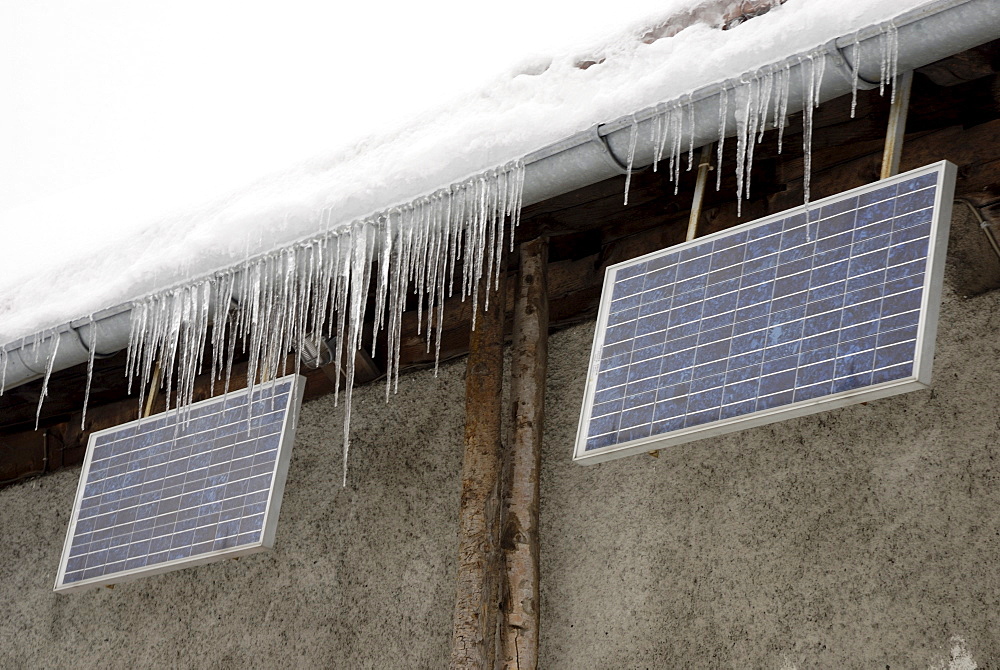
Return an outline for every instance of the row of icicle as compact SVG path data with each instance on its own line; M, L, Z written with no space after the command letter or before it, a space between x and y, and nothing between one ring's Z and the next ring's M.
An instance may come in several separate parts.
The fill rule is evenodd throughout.
M332 337L335 370L345 370L344 473L345 477L356 353L362 348L362 330L371 289L376 298L370 353L375 354L378 333L385 327L388 343L386 397L398 387L402 323L410 286L418 297L418 334L425 329L428 350L440 351L444 303L455 291L456 274L461 273L460 296L472 298L473 311L481 298L488 309L489 293L479 296L480 278L494 285L500 280L500 261L507 230L513 231L519 217L524 169L520 160L404 205L387 210L247 262L191 284L146 297L133 304L127 367L129 379L137 381L141 400L157 362L165 372L165 389L168 402L175 383L178 407L190 404L209 340L212 351L210 367L212 381L219 380L227 393L237 346L241 345L248 355L247 381L251 384L285 374L289 351L297 358L310 338L314 351Z
M130 391L137 386L141 408L157 364L161 367L168 405L176 390L175 408L189 405L210 344L212 393L217 382L228 393L237 347L248 355L247 381L253 384L285 374L289 351L297 357L309 342L313 350L332 338L335 369L345 371L344 483L346 479L355 352L360 351L369 293L375 291L375 308L371 352L374 356L378 332L387 330L386 400L398 387L403 315L410 290L417 295L418 331L425 330L428 352L432 346L439 360L445 298L452 296L460 273L459 295L476 303L490 298L478 294L481 278L489 276L494 287L500 281L501 255L519 220L525 168L523 161L515 161L402 205L372 215L184 285L149 295L132 303L127 365ZM737 129L737 202L749 198L754 148L769 127L777 129L780 154L789 103L791 61L749 72L720 94L717 163L721 163L731 100ZM684 152L688 152L687 171L693 168L695 147L693 106L689 97L656 107L650 139L655 169L663 162L677 192ZM809 202L813 110L818 106L825 61L822 49L800 56L803 98L804 199ZM892 23L882 29L880 92L895 80L899 38ZM36 429L60 339L55 330L36 333L30 344L39 359L44 341L52 338L36 419ZM633 118L625 191L626 204L639 132ZM94 362L96 328L91 328L90 355L83 412L85 422ZM856 39L853 48L852 118L856 107L860 51ZM4 388L7 352L0 346L0 396ZM320 228L336 215L327 209L320 216ZM716 190L721 186L721 172L717 170Z
M719 95L718 130L716 149L716 165L722 164L727 124L732 119L736 125L737 216L741 216L742 201L750 198L750 183L755 144L762 143L766 130L777 129L778 154L782 153L784 132L787 121L793 66L797 64L802 93L804 174L803 178L804 204L809 205L814 111L820 104L820 90L825 75L826 51L824 47L775 64L770 64L747 73L722 88ZM694 163L696 118L690 95L670 102L657 105L653 114L649 141L653 151L653 170L657 171L660 163L666 163L668 177L674 184L674 194L678 192L684 152L688 153L686 171L693 170ZM894 102L898 55L898 32L891 20L880 30L880 95L889 87ZM855 116L861 64L860 40L857 35L849 48L852 65L852 92L851 119ZM628 194L638 138L639 125L634 114L628 150L624 203L628 205ZM721 170L716 170L716 191L721 187Z

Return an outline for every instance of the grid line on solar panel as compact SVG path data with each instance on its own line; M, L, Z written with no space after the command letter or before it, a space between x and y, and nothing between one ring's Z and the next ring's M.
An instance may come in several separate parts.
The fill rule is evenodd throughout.
M586 451L906 376L912 374L938 173L930 173L819 207L678 250L618 270L612 288L586 434Z
M257 390L252 396L245 393L142 421L95 436L78 499L64 560L63 585L231 548L257 543L261 539L282 433L294 383L288 379Z

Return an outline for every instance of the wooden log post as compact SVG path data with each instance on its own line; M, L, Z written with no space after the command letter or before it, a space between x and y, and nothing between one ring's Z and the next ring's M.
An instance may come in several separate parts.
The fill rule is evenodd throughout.
M503 596L503 619L501 623L501 667L505 670L536 670L538 663L539 628L539 482L547 358L548 315L547 280L548 238L538 238L520 247L520 267L514 309L511 374L512 440L505 477L503 533L501 542L504 558L505 582L501 589Z
M466 426L459 522L459 547L456 598L450 667L455 670L493 670L497 653L497 634L502 558L499 545L500 529L500 481L502 470L502 444L501 433L505 289L502 281L498 291L490 296L490 310L484 310L485 281L480 286L475 329L471 335L466 377Z

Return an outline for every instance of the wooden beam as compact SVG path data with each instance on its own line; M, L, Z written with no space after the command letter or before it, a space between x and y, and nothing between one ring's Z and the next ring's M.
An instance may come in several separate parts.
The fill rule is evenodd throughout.
M539 638L539 482L544 415L544 401L547 361L548 315L547 263L548 243L546 238L539 238L521 245L518 285L514 308L511 374L511 396L513 420L513 441L505 481L503 530L501 543L504 554L505 583L502 589L504 619L501 626L502 667L506 670L533 670L537 669Z
M480 288L476 316L476 327L471 335L466 377L466 426L459 522L459 541L457 585L450 667L457 670L493 670L496 657L499 598L499 577L502 571L502 557L499 547L500 515L500 478L502 470L501 414L502 406L505 282L501 281L499 291L491 297L492 310L484 310L487 277Z
M383 376L384 374L365 347L354 352L354 387L360 386L371 382ZM345 348L339 370L334 362L319 366L320 370L326 375L332 384L337 384L342 389L346 387L347 377L346 357L351 354Z

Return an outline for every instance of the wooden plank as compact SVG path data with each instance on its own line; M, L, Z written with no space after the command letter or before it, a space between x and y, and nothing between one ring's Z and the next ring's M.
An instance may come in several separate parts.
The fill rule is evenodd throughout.
M0 436L0 442L2 446L4 459L0 462L0 485L8 485L30 477L40 475L50 471L49 464L52 441L50 436L51 430L40 430L9 435Z
M503 365L505 282L500 283L499 295L491 296L492 310L483 310L486 278L480 288L475 330L471 334L466 377L466 421L459 518L459 543L456 594L450 668L467 670L493 670L496 653L499 588L502 560L499 544L500 518L500 484L502 457L501 424Z

